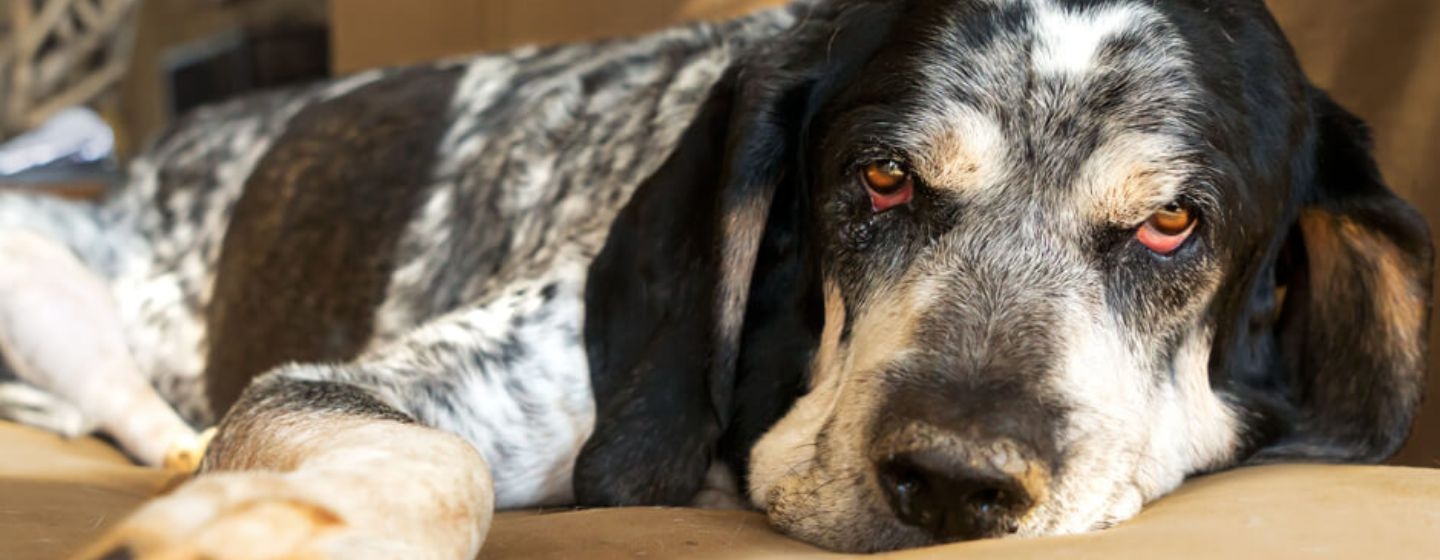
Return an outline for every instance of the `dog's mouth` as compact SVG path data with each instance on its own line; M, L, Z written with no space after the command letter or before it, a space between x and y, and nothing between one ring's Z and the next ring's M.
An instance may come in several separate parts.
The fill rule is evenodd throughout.
M1048 444L1027 443L1016 430L1002 436L1000 428L958 430L938 428L932 423L911 419L898 423L889 420L898 408L883 408L885 418L851 418L843 414L829 417L811 439L789 442L806 453L788 456L785 465L762 464L767 471L781 475L753 489L773 528L792 537L826 549L849 553L870 553L991 539L1030 538L1104 530L1136 515L1149 492L1140 490L1134 463L1115 458L1125 453L1102 443L1100 434L1088 433L1084 443L1072 443L1055 448ZM838 426L860 426L851 438Z
M792 469L768 490L764 506L772 526L790 536L827 549L850 553L870 553L989 539L1048 535L1046 519L1053 513L1051 472L1045 463L1033 460L1014 442L1002 441L983 446L971 443L938 446L897 447L896 441L932 441L911 432L869 444L870 453L831 454L845 445L823 438L815 445L814 458Z
M944 487L917 473L894 474L878 473L873 480L861 480L842 489L843 480L854 480L848 475L801 471L771 491L766 510L771 526L781 533L824 549L845 553L874 553L995 539L1033 538L1107 530L1138 514L1138 507L1133 511L1105 511L1093 516L1070 512L1054 498L1028 496L1000 482L988 487ZM904 489L895 494L886 490L886 484ZM1126 502L1118 497L1109 502Z
M830 508L818 503L816 497L832 494L825 487L836 487L838 483L799 481L795 490L777 490L771 494L767 515L773 527L789 536L829 550L847 553L872 553L989 539L1034 536L1030 520L1008 515L1015 508L1026 508L1022 498L997 487L954 491L950 493L926 495L934 490L922 475L882 476L873 483L853 486L855 508ZM891 495L883 489L886 484L907 487L908 496Z

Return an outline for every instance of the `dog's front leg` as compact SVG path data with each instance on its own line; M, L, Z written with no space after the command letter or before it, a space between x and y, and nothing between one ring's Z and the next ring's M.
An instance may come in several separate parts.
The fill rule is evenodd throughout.
M470 443L443 431L423 426L358 387L335 382L298 380L283 371L257 379L225 419L205 458L203 473L171 494L146 505L91 551L94 558L232 559L271 558L407 558L470 559L478 552L493 513L494 496L487 464Z

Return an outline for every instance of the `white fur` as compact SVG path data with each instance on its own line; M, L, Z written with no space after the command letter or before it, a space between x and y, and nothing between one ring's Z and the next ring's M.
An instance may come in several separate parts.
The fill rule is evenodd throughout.
M1096 58L1099 50L1106 40L1128 30L1154 23L1158 16L1151 9L1136 3L1119 3L1090 10L1078 11L1055 5L1051 0L1039 0L1033 3L1036 13L1034 32L1039 41L1032 66L1037 72L1082 78L1097 67Z
M583 272L573 267L554 271L555 276L516 283L491 302L439 319L384 347L377 348L360 362L382 368L424 367L425 360L448 357L427 356L426 349L441 346L460 355L503 356L505 340L523 341L525 351L502 368L466 371L468 360L456 360L449 373L459 380L454 397L465 409L453 416L438 416L436 426L466 438L490 460L497 481L496 502L500 508L565 504L573 499L571 472L580 449L593 429L595 412L591 393L587 357L580 342ZM402 410L413 410L417 401L402 394L407 387L373 387L379 396ZM548 304L533 296L545 285L554 283L555 296ZM510 384L523 385L524 395L511 391ZM502 459L500 447L508 449Z
M0 317L0 352L19 377L70 402L98 427L113 436L143 463L158 466L171 446L193 441L196 435L155 392L134 361L124 341L124 330L106 285L63 245L26 231L0 231Z
M238 463L213 466L230 472L209 473L140 509L84 556L99 557L122 545L137 557L267 558L296 556L322 558L409 558L424 559L475 558L493 517L493 492L485 462L470 446L449 434L419 426L373 421L338 421L318 416L267 428L271 451L285 451L270 456L274 463Z

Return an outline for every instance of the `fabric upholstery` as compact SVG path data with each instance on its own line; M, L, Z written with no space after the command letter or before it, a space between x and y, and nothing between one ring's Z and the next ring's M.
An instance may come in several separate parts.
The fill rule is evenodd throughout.
M980 542L889 554L896 559L965 558L972 560L1027 558L1113 559L1136 558L1210 559L1337 558L1440 559L1440 470L1392 467L1280 466L1242 470L1199 479L1159 502L1133 520L1104 532L1058 538ZM179 481L155 471L135 467L102 442L91 438L69 441L30 429L0 422L0 558L11 560L50 560L76 552L146 499ZM678 558L711 559L782 557L821 558L836 557L770 531L759 513L633 507L629 509L549 512L510 512L499 515L480 558L487 560L534 558L585 558L595 560L630 558Z

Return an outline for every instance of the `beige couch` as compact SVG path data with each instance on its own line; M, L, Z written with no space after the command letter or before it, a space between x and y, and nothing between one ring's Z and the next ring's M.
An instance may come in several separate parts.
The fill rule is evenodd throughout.
M1440 470L1388 467L1284 466L1242 470L1196 480L1121 526L1100 533L1048 539L980 542L896 553L895 558L965 558L971 560L1039 558L1096 559L1140 558L1271 559L1295 558L1440 559ZM74 553L147 498L177 481L160 472L135 467L97 439L68 441L23 427L0 423L0 558L11 560L50 560ZM499 515L481 559L570 558L602 560L628 558L692 558L699 559L833 556L769 531L761 514L751 513L647 508L540 513L515 512Z

